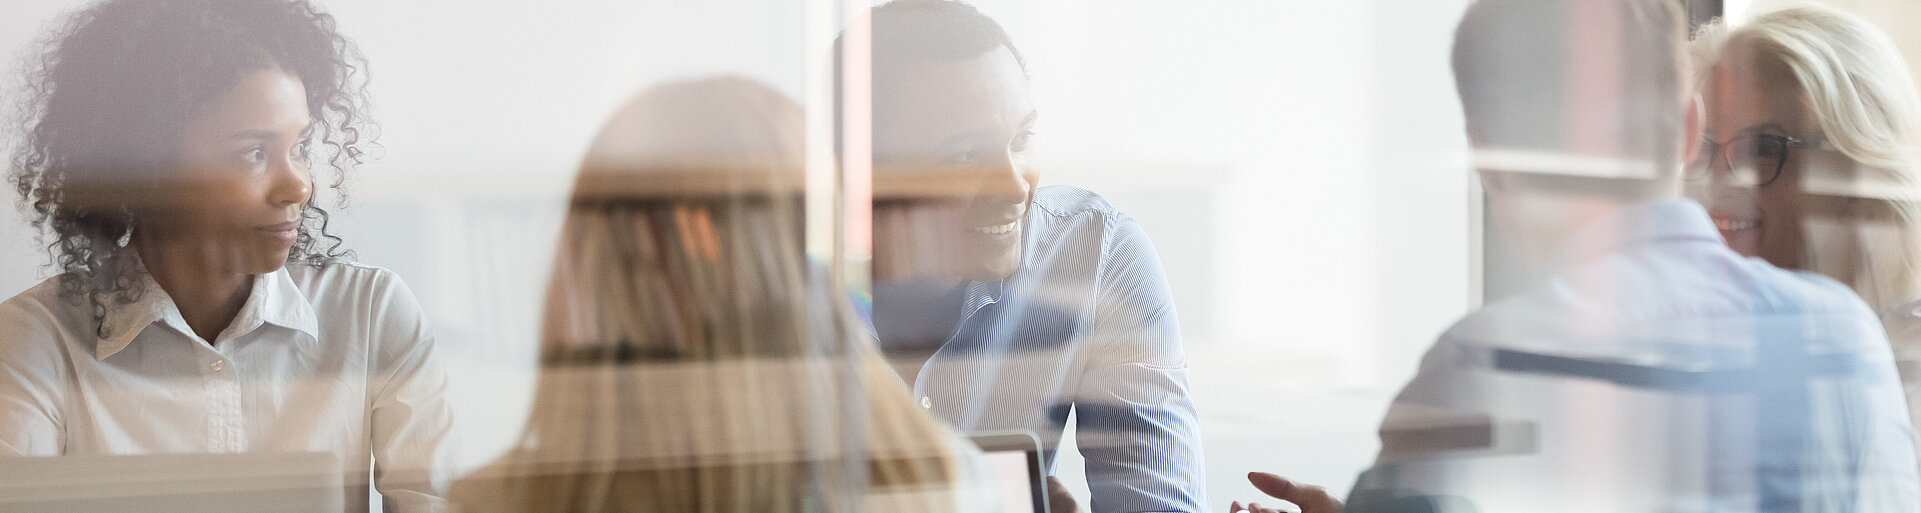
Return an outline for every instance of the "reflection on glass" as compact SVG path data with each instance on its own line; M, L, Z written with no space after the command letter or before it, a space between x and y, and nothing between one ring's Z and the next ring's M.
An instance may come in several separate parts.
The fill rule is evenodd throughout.
M0 305L0 455L67 458L0 458L8 473L33 477L68 475L75 481L0 493L0 500L43 500L57 508L195 510L279 496L292 508L367 510L370 471L389 511L428 511L444 506L450 415L442 396L447 381L427 322L409 289L390 271L350 262L341 240L327 230L328 213L314 201L315 167L336 171L336 185L372 145L363 92L365 63L328 14L303 0L117 0L96 4L67 18L29 63L25 132L14 155L12 175L60 274ZM330 491L275 496L277 486L312 490L317 482Z
M1700 117L1691 105L1682 14L1669 1L1482 1L1470 7L1457 30L1452 63L1479 174L1495 224L1545 278L1541 286L1474 311L1442 334L1385 416L1378 462L1358 480L1346 506L1354 511L1910 511L1918 507L1915 444L1886 342L1874 316L1851 291L1831 281L1744 258L1724 245L1706 208L1680 197L1683 165L1699 139ZM1336 505L1329 497L1258 478L1255 484L1306 503ZM1729 142L1742 134L1711 131L1719 174L1728 173L1726 150L1757 148ZM1733 167L1786 155L1732 154Z
M1710 26L1693 45L1703 83L1708 137L1776 137L1808 141L1779 159L1779 172L1772 182L1741 181L1724 167L1700 167L1704 180L1689 192L1708 207L1729 246L1744 255L1761 257L1778 266L1815 271L1848 285L1878 313L1895 351L1912 412L1921 412L1921 373L1916 372L1921 349L1921 238L1917 231L1917 140L1921 140L1921 105L1912 78L1888 36L1856 16L1828 8L1809 6L1768 13L1734 27Z
M540 373L530 419L517 446L491 466L457 485L454 500L469 511L843 511L855 506L874 511L952 511L962 508L966 442L915 406L869 341L848 342L862 333L848 304L804 258L801 240L802 115L796 104L765 86L745 79L725 78L662 85L646 91L616 113L596 138L577 177L545 310Z
M26 118L5 136L22 219L1 219L0 334L0 512L30 501L52 511L366 510L993 511L1028 508L1043 481L1054 513L1272 509L1284 499L1307 511L1921 511L1913 421L1921 410L1920 98L1897 48L1917 49L1921 9L1868 0L1824 0L1854 11L1713 0L1482 0L1375 3L1223 0L1198 4L905 0L861 3L777 0L473 2L456 9L381 0L16 0L6 18L52 31L42 45L0 37L27 75L4 98ZM390 159L362 165L376 150L366 87L379 98ZM1748 17L1686 36L1678 6L1700 23L1723 11ZM350 216L327 198L349 173L359 182ZM481 469L455 484L447 460L456 452ZM755 77L663 82L679 75ZM380 66L372 85L359 47Z
M1089 190L1063 186L1039 187L1033 152L1039 111L1030 98L1024 59L1000 25L963 2L896 0L871 10L875 190L874 225L874 325L894 365L908 379L921 406L967 431L1022 429L1037 432L1050 452L1055 449L1072 411L1094 511L1198 511L1205 501L1198 419L1188 396L1186 368L1176 315L1157 254L1135 221Z

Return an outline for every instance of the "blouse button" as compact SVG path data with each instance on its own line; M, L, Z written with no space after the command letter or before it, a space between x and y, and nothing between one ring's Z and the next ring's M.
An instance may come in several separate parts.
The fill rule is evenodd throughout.
M222 370L225 368L225 364L224 360L216 360L211 363L210 367L213 371L217 372Z
M931 409L932 405L931 398L927 396L923 396L920 400L920 405L925 409Z

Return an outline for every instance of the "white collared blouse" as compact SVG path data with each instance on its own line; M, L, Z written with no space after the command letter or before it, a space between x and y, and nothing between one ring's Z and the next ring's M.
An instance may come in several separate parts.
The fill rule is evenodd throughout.
M211 342L194 334L169 296L143 273L139 300L110 307L98 325L87 302L61 297L58 278L50 279L0 304L0 456L98 455L266 452L331 452L339 457L349 512L367 510L369 470L390 512L443 510L448 477L450 411L442 395L448 379L435 351L430 327L411 291L389 270L351 263L330 263L315 267L297 263L255 278L249 298L232 323Z

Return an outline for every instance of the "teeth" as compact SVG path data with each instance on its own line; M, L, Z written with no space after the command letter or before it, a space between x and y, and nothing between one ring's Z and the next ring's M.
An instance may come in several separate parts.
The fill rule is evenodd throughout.
M970 228L970 230L978 233L990 235L1008 233L1017 227L1019 221L1011 221L1005 224L990 226L986 226Z
M1736 220L1715 218L1714 223L1717 229L1724 231L1738 231L1755 229L1759 227L1761 223L1757 220Z

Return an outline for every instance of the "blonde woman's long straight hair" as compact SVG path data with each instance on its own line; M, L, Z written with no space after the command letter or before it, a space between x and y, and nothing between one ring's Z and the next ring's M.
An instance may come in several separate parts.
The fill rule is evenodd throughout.
M1882 202L1882 207L1858 210L1877 214L1813 222L1803 261L1806 268L1847 283L1879 312L1921 299L1921 209L1915 204L1921 190L1921 95L1895 44L1885 33L1857 16L1830 7L1808 5L1763 14L1733 28L1715 22L1698 31L1692 48L1702 84L1727 46L1736 45L1754 49L1759 58L1776 60L1790 71L1803 97L1799 99L1818 122L1828 144L1867 169L1851 178L1897 200Z
M518 445L495 464L456 486L453 502L464 511L587 512L672 512L951 511L960 507L953 434L917 406L854 318L845 296L819 278L803 258L799 201L802 117L797 105L766 86L745 79L723 78L661 85L643 93L613 116L594 142L576 182L545 308L540 374L529 419Z

